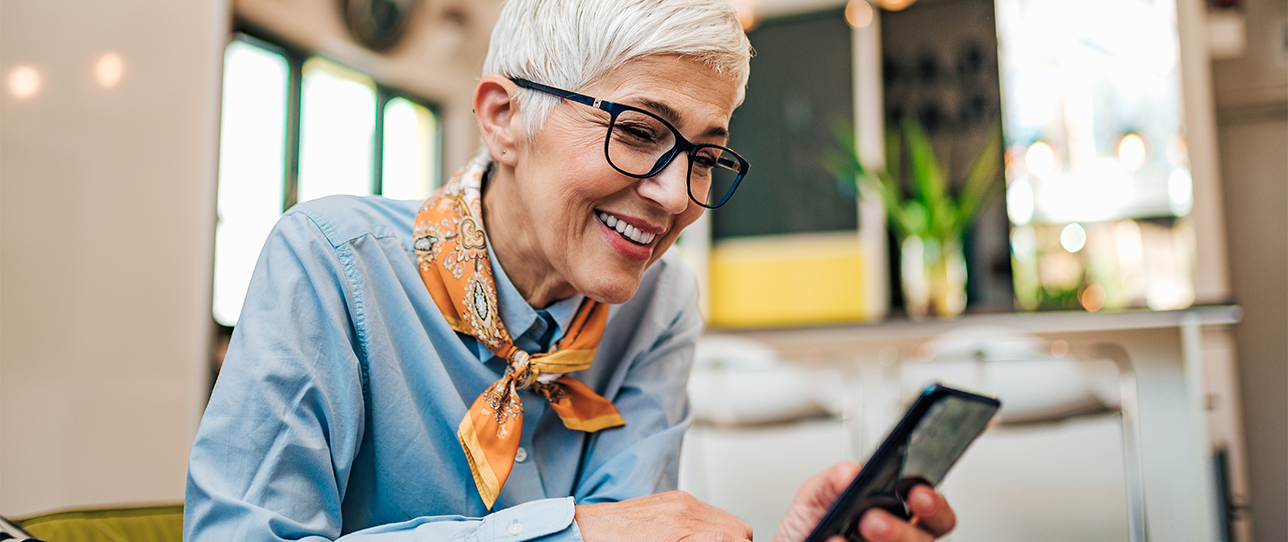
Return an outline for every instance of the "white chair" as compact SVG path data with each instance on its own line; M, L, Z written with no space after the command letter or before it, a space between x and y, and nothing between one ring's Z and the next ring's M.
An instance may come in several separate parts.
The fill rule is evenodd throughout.
M1010 329L986 327L962 327L921 345L922 359L900 363L898 373L902 395L910 397L932 381L993 394L1003 401L999 424L978 440L949 474L941 488L958 511L959 527L950 539L955 542L1029 540L1062 541L1143 540L1144 532L1135 400L1135 381L1124 349L1109 345L1054 345L1047 340Z
M807 370L780 360L776 352L763 345L740 337L708 336L699 341L689 387L694 424L686 435L680 468L680 488L707 502L750 523L758 540L770 538L804 480L840 460L852 457L848 422L828 414L824 398L837 395L818 390L839 385L834 375Z

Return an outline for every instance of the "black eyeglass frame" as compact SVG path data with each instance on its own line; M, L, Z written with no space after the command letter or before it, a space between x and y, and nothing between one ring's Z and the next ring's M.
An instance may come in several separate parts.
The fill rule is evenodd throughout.
M701 206L710 209L718 208L728 201L745 176L750 166L749 162L731 149L718 145L693 143L684 138L680 131L664 119L649 111L628 105L603 100L578 93L552 87L517 77L509 77L510 80L521 87L542 92L602 110L610 114L610 120L604 143L605 158L609 165L621 174L637 179L642 179L655 176L664 170L682 151L689 156L689 164L686 173L686 189L691 200ZM617 117L624 111L633 111L652 117L671 130L675 138L675 145L660 157L649 172L644 174L635 174L626 171L614 164L609 154L609 146ZM728 153L737 159L737 163L719 158L713 167L720 167L737 172L737 176L729 189L718 202L713 205L702 202L693 194L691 180L692 165L696 152L706 148L716 149Z

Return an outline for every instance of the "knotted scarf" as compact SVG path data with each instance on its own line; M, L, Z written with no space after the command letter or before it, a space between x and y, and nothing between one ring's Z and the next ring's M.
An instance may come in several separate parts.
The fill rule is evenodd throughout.
M496 289L486 243L481 212L481 186L490 164L486 155L480 155L453 176L450 182L431 196L420 209L414 225L414 246L421 278L452 330L474 337L507 363L506 373L476 398L458 427L458 435L483 502L491 510L513 466L522 433L523 407L517 392L528 389L545 398L569 429L592 432L625 424L612 403L566 373L589 368L604 331L608 314L608 305L587 298L582 301L564 337L544 353L528 353L516 347L498 312Z

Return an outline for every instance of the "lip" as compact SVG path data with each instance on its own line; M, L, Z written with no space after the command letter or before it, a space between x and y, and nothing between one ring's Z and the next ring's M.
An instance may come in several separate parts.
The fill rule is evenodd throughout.
M606 213L644 232L656 234L656 238L647 245L638 245L627 240L605 224L597 216L592 217L610 246L623 256L629 259L639 261L646 261L651 258L653 250L665 229L650 225L637 219L622 216L606 211L596 211L596 215L600 212Z

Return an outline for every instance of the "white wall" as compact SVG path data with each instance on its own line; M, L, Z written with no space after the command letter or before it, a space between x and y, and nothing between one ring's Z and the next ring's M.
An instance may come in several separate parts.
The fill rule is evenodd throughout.
M1246 29L1246 49L1236 57L1213 61L1212 72L1229 253L1230 276L1235 300L1244 308L1244 318L1235 331L1250 492L1241 499L1251 506L1250 514L1256 542L1288 541L1288 333L1288 282L1285 271L1288 265L1288 199L1288 44L1284 42L1288 26L1288 4L1282 0L1245 0L1243 12Z
M0 251L0 514L19 515L68 506L182 499L188 449L206 396L211 318L209 314L220 72L230 21L227 0L5 1L0 2ZM10 91L9 77L21 65L38 71L41 85L34 95L20 100ZM95 64L109 50L123 59L122 77L112 89L96 82Z

